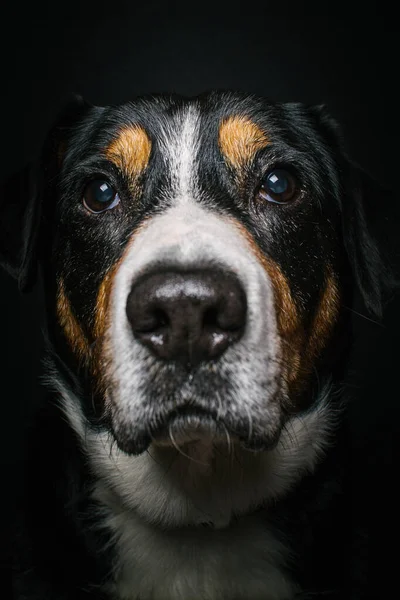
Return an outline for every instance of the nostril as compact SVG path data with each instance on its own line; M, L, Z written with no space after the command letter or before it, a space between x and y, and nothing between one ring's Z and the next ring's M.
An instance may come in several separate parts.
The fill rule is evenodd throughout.
M227 332L231 332L233 333L241 329L243 325L242 319L238 319L238 314L230 314L227 307L221 304L220 306L214 306L209 308L204 312L202 325L204 329L218 333Z
M233 291L224 294L220 303L216 310L216 323L219 329L225 332L232 333L241 333L243 330L246 322L247 304L246 297L241 287L237 286Z
M167 328L170 324L170 320L166 312L160 308L147 309L148 310L130 321L134 331L139 334L154 333L159 333Z
M218 321L218 311L217 307L213 306L206 309L203 316L203 320L202 324L204 328L208 328L211 329L215 328L219 328Z
M170 320L167 313L164 310L160 309L155 309L154 312L154 319L156 323L156 327L159 328L164 328L169 326L170 324Z

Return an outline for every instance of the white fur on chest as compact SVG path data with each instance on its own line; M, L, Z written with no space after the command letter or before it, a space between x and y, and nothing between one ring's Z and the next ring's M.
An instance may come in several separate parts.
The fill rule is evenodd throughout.
M240 518L226 529L190 528L163 530L145 523L132 511L118 505L109 490L98 487L95 494L102 504L107 506L105 524L113 534L116 545L117 557L115 568L115 582L109 590L116 600L288 600L295 597L296 587L287 577L283 569L288 551L269 530L265 514L261 512Z

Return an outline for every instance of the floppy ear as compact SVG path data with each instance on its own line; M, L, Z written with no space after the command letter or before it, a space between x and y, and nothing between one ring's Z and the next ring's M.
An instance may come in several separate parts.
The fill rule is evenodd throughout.
M34 275L35 251L40 218L39 213L40 193L39 169L32 164L24 167L21 171L14 174L1 184L0 189L0 263L18 282L21 290L28 289L34 281Z
M78 120L90 106L80 96L74 95L59 115L49 133L43 147L34 160L0 184L0 263L18 282L20 291L29 291L36 279L38 251L42 218L42 210L48 180L58 158L61 145L63 140L67 134L68 128Z
M399 285L399 280L395 273L395 262L398 258L395 246L396 238L393 224L400 221L396 215L396 206L393 192L383 187L357 165L350 164L350 185L342 203L342 226L345 246L354 277L362 296L365 305L371 315L381 319L385 302Z
M371 315L381 319L384 305L389 296L399 285L399 278L395 274L395 263L399 259L398 250L395 246L397 236L393 225L399 222L397 214L398 207L392 191L384 188L372 177L350 159L347 152L340 127L335 119L331 117L325 105L313 107L325 140L336 153L337 157L336 164L342 181L340 202L341 206L343 241L352 273L365 305Z

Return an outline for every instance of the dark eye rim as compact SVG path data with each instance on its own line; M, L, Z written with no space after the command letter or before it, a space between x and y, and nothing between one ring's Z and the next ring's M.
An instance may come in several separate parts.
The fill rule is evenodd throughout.
M256 191L256 197L263 202L280 206L291 205L303 196L303 184L295 169L286 165L277 164L270 167L263 173ZM263 184L269 175L275 171L284 171L289 177L293 185L293 194L287 199L280 200L273 197L271 192L268 194L265 190L265 195L263 192Z
M109 177L105 176L102 173L97 175L92 175L90 178L86 179L82 186L81 197L81 203L84 208L87 212L91 214L96 215L102 214L112 210L120 204L121 198L120 194L115 184L111 181ZM107 183L115 192L112 200L109 205L100 210L95 210L89 206L85 197L85 193L89 186L96 182ZM117 202L115 202L115 198L119 198Z

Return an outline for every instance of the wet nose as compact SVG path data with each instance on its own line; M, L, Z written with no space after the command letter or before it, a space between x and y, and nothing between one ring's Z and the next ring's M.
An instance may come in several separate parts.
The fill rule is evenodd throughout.
M216 359L243 335L246 323L247 302L245 293L238 279L230 272L214 269L188 272L171 271L151 273L138 280L132 287L127 300L126 313L136 339L148 348L156 357L169 361L179 361L189 365L196 365L201 362Z

